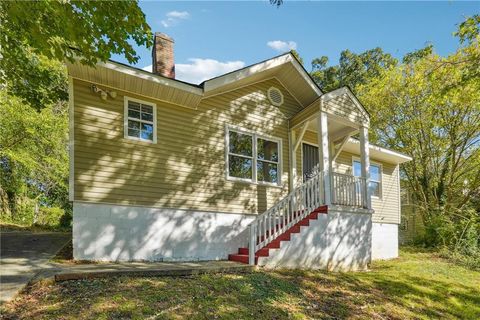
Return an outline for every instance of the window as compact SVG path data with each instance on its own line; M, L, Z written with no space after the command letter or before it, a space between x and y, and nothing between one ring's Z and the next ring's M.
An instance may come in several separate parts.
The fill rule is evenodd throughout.
M227 155L227 178L235 180L242 180L257 183L274 184L279 185L281 181L280 176L280 151L281 141L278 139L262 137L255 134L246 132L241 130L227 128L227 135L228 146Z
M257 138L257 181L263 182L274 183L278 184L278 166L279 162L278 143L261 138Z
M133 139L135 140L150 141L156 144L156 105L154 104L126 97L125 98L125 120L124 124L125 138Z
M253 138L251 135L239 133L233 131L229 131L229 153L228 157L229 169L229 176L244 179L252 180L253 168Z
M370 182L369 184L370 194L375 197L381 198L381 166L376 164L371 163L370 166ZM361 176L361 162L358 160L354 160L353 163L353 168L354 176Z

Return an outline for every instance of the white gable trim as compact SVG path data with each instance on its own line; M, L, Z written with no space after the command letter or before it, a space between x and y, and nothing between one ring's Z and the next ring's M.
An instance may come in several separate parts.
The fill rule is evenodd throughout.
M364 107L348 87L342 87L325 94L321 97L324 102L325 100L325 102L338 97L342 95L346 95L353 101L355 105L360 111L363 116L366 120L368 123L370 118L368 113Z
M242 69L208 80L204 81L204 92L206 93L232 83L246 78L256 73L259 73L282 65L288 63L292 64L298 72L316 93L319 97L322 93L303 68L293 56L289 53L284 55L264 61Z

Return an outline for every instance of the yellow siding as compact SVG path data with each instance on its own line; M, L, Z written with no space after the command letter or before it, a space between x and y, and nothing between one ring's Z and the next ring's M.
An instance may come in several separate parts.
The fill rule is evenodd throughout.
M400 192L398 182L399 167L395 164L391 164L380 161L372 157L371 162L378 163L382 166L382 199L372 198L372 206L375 211L373 218L373 222L382 223L400 223L400 208L399 204L400 198ZM333 164L333 170L340 173L353 174L352 165L353 157L359 158L360 154L354 155L354 154L342 151ZM317 136L316 132L306 131L302 141L313 144L317 144ZM298 177L302 176L301 146L297 152L297 167Z
M326 101L324 107L327 112L349 120L354 123L363 123L366 119L362 113L357 107L347 94L342 95L330 100Z
M213 211L241 213L254 213L263 212L286 194L288 187L288 119L300 110L298 103L276 80L272 79L220 95L202 100L197 110L184 108L156 100L124 93L118 89L116 99L102 100L90 91L90 83L74 80L74 121L75 125L74 188L74 200L80 201ZM282 187L276 187L229 181L225 177L225 124L238 126L254 132L282 139ZM123 127L124 115L124 95L157 104L157 144L125 139ZM272 107L265 95L270 86L278 86L284 94L285 102L281 107Z

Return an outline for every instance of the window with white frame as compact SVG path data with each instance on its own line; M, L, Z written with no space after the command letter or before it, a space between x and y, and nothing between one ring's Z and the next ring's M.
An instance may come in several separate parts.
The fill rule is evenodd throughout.
M145 141L150 141L156 144L156 104L146 102L139 100L125 97L125 118L124 129L126 138Z
M277 185L280 184L280 149L281 141L277 139L264 137L259 135L241 130L227 128L227 139L228 143L227 150L227 177L236 180L242 180L257 183L273 184Z
M381 177L382 173L381 166L377 164L374 164L370 163L370 182L369 184L370 194L375 197L381 198L382 194L382 188ZM360 177L361 175L361 162L358 160L354 160L353 163L353 170L354 176Z

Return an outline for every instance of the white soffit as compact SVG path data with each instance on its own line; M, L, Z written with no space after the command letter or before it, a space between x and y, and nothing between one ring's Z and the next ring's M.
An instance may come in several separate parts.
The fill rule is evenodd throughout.
M412 160L412 158L408 156L401 153L374 145L370 144L369 147L370 154L370 158L388 163L399 164L407 162ZM358 155L360 154L360 143L357 139L350 138L342 150Z
M98 63L96 67L92 67L76 63L67 63L68 72L73 78L109 87L131 93L151 98L189 108L196 108L203 95L203 89L196 86L163 77L147 72L113 62L107 62L105 63Z
M283 55L249 66L203 82L205 97L216 95L226 90L230 90L236 87L243 86L256 82L274 77L281 81L283 85L305 105L306 105L322 94L320 90L296 59L289 53ZM302 92L297 95L295 94L296 88L289 83L290 77L284 79L283 74L289 73L289 67L293 67L297 83L300 79L301 83L300 86L307 87L310 92L310 96L307 104L305 99L303 99L306 93Z

